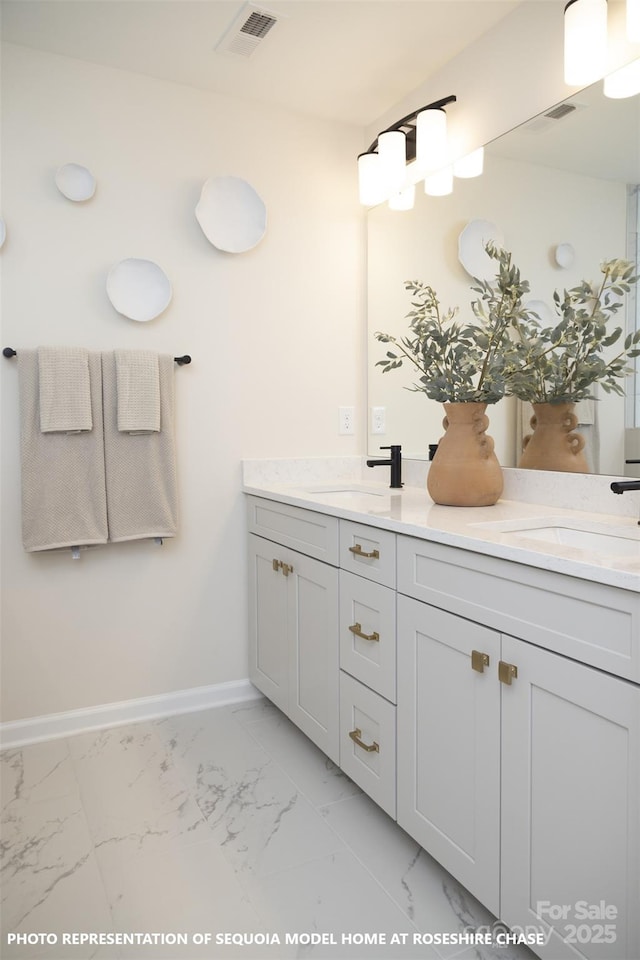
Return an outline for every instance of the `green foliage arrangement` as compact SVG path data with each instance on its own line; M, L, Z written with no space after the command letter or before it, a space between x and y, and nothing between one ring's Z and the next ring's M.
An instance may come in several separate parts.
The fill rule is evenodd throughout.
M530 291L528 282L523 280L509 253L489 242L484 248L499 268L494 281L479 281L471 288L479 297L470 303L475 320L458 321L458 308L442 311L433 287L418 281L406 281L405 288L412 294L411 309L407 316L411 334L399 339L387 333L376 332L376 340L393 346L377 364L386 373L409 361L420 374L411 389L439 402L474 402L495 403L507 394L532 402L572 402L592 397L594 384L600 384L606 393L625 394L620 382L633 371L627 362L640 355L640 329L622 339L622 326L611 329L609 324L637 280L633 264L620 258L601 264L602 280L598 288L585 281L561 294L554 292L554 306L559 319L555 325L544 326L537 315L523 306L522 296ZM610 348L620 342L620 349L610 358Z
M598 289L586 282L562 293L554 292L554 303L559 322L552 326L543 326L538 317L530 312L514 318L513 326L517 334L518 361L510 375L509 391L523 400L534 402L573 402L593 396L593 385L599 383L605 392L625 395L620 381L632 372L627 360L640 356L640 329L626 337L612 359L604 360L603 352L622 340L622 326L610 330L609 322L622 306L624 297L638 279L634 274L634 264L618 258L601 264L603 278Z
M404 286L412 295L411 310L407 315L411 332L409 336L398 339L386 333L376 332L376 339L393 347L377 365L382 367L384 373L402 366L405 360L409 361L419 372L418 380L409 390L425 393L428 398L441 402L473 402L496 403L505 395L514 372L514 367L521 359L520 344L513 341L510 332L517 321L523 332L530 319L523 307L522 296L529 291L529 284L521 279L519 270L512 264L511 254L488 242L486 249L490 257L498 262L498 270L494 282L478 281L478 286L472 288L480 297L470 304L476 321L457 321L458 307L442 312L437 296L432 287L418 281L407 281Z

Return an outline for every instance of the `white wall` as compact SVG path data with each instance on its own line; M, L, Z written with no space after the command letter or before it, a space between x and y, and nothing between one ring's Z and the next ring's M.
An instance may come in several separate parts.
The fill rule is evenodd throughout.
M351 455L364 449L364 435L338 437L336 408L344 403L364 409L364 218L357 202L356 163L362 132L169 83L6 44L2 61L2 212L9 234L2 252L2 344L20 348L49 344L83 345L97 349L146 347L194 357L191 367L176 368L178 461L181 496L180 537L158 548L144 542L86 550L78 563L65 554L25 554L21 546L17 371L15 363L2 359L2 590L3 720L12 720L243 678L247 675L244 516L240 484L240 458L303 455ZM269 220L266 238L251 252L237 256L220 253L206 240L193 214L205 178L226 173L248 179L266 201ZM154 321L141 325L117 315L105 295L105 277L111 265L128 256L158 261L174 285L169 309ZM71 160L89 166L98 181L95 197L83 205L64 200L53 183L56 167Z

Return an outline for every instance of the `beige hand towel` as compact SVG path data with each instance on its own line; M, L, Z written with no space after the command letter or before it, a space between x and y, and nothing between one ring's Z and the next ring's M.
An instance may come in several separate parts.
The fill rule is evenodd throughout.
M24 547L28 552L106 542L108 538L105 490L101 374L100 354L91 352L88 357L92 421L95 425L91 431L77 433L41 432L40 421L38 351L21 349L17 357L19 380L21 436L22 484L22 526Z
M90 431L93 425L90 389L89 360L88 350L81 348L69 348L39 347L37 353L38 361L40 427L42 433Z
M114 352L102 353L107 507L110 540L117 541L151 538L166 538L175 536L177 528L177 488L174 437L174 363L171 355L160 355L158 359L160 380L161 430L145 435L133 436L118 429L116 364Z
M158 354L150 351L138 350L115 350L117 400L117 429L122 432L135 433L158 432L161 428L161 411Z

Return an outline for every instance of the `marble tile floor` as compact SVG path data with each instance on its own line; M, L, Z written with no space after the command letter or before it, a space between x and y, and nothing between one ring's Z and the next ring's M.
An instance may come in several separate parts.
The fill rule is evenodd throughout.
M183 960L258 960L296 958L331 958L335 960L534 960L526 948L413 943L415 934L453 933L495 922L493 917L371 801L265 699L253 702L95 732L6 751L0 755L2 794L2 935L0 954L4 960L104 960ZM359 942L372 933L386 934L386 944ZM139 935L132 943L117 942L116 934ZM287 935L300 934L299 943L286 943ZM104 934L100 943L88 935Z

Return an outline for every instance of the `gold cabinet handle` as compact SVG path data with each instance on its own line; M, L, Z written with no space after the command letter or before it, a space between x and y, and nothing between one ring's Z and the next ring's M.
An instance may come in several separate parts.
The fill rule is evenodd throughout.
M380 752L379 744L375 741L371 744L364 743L361 738L362 732L360 728L356 728L355 730L349 732L349 737L360 747L367 752Z
M511 685L513 679L517 678L518 674L518 670L516 665L503 661L499 661L498 668L499 681L507 685Z
M362 627L360 623L356 622L348 627L349 631L350 631L356 636L365 640L379 642L380 637L378 632L374 632L370 634L366 634L362 632Z
M481 673L484 672L484 668L489 666L490 662L489 656L485 653L476 650L472 650L471 655L471 668Z
M290 573L292 573L294 568L293 567L293 566L283 562L281 565L283 574L288 577Z
M354 555L363 558L368 558L379 559L380 555L378 550L376 549L370 552L365 552L360 544L356 544L353 546L348 548Z
M275 572L279 572L278 571L282 566L282 561L280 561L274 558L272 561L272 567Z
M286 576L293 572L293 566L286 563L280 560L274 558L272 561L272 569L277 573L279 569Z

